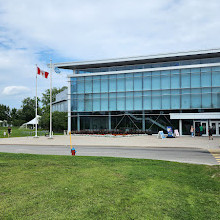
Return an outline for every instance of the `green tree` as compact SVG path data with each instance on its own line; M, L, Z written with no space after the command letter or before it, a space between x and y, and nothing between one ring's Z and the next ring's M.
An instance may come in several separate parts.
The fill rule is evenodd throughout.
M22 112L21 108L20 110L15 109L17 108L12 108L11 113L11 117L12 125L15 126L19 126L23 124L24 122L25 124L25 120L23 119L22 118Z
M0 120L5 121L3 120L7 120L8 123L11 123L11 121L10 108L8 106L1 104L0 105Z
M24 121L27 122L33 119L34 117L35 119L35 109L36 101L34 97L33 99L29 97L27 98L26 98L22 101L21 112L19 112L19 118ZM37 102L38 110L37 108L38 112L38 115L42 114L41 113L41 108L39 106L40 99L38 98Z
M55 111L54 113L53 111L52 121L53 131L58 132L60 132L67 129L67 114L64 112L59 112ZM40 120L39 124L41 128L48 130L49 130L50 122L50 114L49 112L45 112L40 119Z

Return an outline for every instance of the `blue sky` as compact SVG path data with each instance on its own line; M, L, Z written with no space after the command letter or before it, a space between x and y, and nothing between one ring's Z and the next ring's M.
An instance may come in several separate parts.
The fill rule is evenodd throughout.
M92 0L94 1L84 0L79 1L73 0L42 0L34 1L24 0L20 1L14 0L0 0L0 104L4 104L13 107L20 108L22 100L27 97L35 97L35 82L36 64L43 69L48 71L46 64L50 62L50 57L55 62L82 61L129 56L140 56L161 53L217 48L220 48L220 15L219 11L220 5L220 0L165 0L116 0ZM66 76L70 71L63 71L61 75L53 74L53 85L57 87L61 87L68 84ZM38 92L39 96L44 91L49 88L49 81L41 77L38 81Z

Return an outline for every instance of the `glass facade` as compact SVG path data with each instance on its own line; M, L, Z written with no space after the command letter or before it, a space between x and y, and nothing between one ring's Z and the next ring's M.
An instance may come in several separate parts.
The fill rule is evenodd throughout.
M220 108L220 67L215 67L193 68L171 70L138 72L132 73L97 75L71 77L71 112L86 112L109 111L131 111L154 110L179 110L202 109L207 109Z

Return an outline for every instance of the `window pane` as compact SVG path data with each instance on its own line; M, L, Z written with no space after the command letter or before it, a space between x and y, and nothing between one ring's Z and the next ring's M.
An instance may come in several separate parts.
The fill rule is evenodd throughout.
M100 93L101 87L100 80L100 76L93 76L93 93Z
M213 87L220 86L220 70L219 72L213 71L212 74L212 85Z
M182 70L181 71L181 88L190 88L190 74L189 71L188 73L189 69L184 70L186 69Z
M172 70L171 73L171 88L174 89L179 89L180 87L180 70Z
M92 78L93 77L89 76L85 78L85 93L92 93Z
M158 71L154 71L156 72L152 72L152 90L155 90L160 89L160 72Z
M180 90L171 90L171 109L180 109Z
M134 89L135 91L139 91L142 90L142 73L134 73Z
M202 105L201 100L201 89L192 89L191 92L191 108L201 108L201 103Z
M183 91L182 89L181 104L181 108L183 109L187 109L188 108L189 110L190 106L190 90L188 89L184 89Z
M114 75L109 75L109 92L116 92L116 76Z
M102 77L101 75L101 92L108 92L108 76L107 75L103 75Z
M125 93L117 93L117 110L125 110Z
M152 91L152 109L155 109L160 110L161 108L161 91Z
M76 111L77 109L77 95L71 95L71 111Z
M200 87L200 73L198 72L196 73L191 73L191 86L192 88L196 88Z
M100 98L100 94L93 94L93 111L100 111L100 100L101 102Z
M161 89L170 89L170 71L161 71Z
M212 91L212 107L216 108L220 108L220 88L213 88Z
M85 94L85 111L92 111L92 94Z
M109 96L109 110L114 111L116 111L116 93L110 93Z
M126 95L126 110L133 110L133 92L127 92Z
M151 110L151 91L144 91L143 94L143 109L146 110Z
M171 99L170 94L170 90L166 90L162 91L162 109L170 109L170 97Z
M203 88L202 91L202 108L211 108L211 88Z
M84 110L85 105L84 107L85 100L84 99L84 95L78 95L77 103L78 109L78 111L84 111L85 109Z
M117 90L118 92L125 91L125 80L124 76L126 75L123 74L118 74L117 77Z
M101 94L101 111L108 111L108 95L106 92L105 94Z
M143 73L143 90L151 90L151 80L152 80L151 76L151 72L147 72Z
M125 74L126 78L126 91L133 91L133 73L128 73L130 74Z
M142 92L134 92L134 110L142 110Z
M201 75L201 86L204 87L210 87L211 85L211 72L202 72Z
M77 82L76 78L71 78L71 94L73 94L77 92Z
M84 93L84 77L78 77L77 80L77 93Z

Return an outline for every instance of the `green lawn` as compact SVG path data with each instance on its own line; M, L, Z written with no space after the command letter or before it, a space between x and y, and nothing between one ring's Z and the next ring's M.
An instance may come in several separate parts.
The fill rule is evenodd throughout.
M220 205L220 167L216 166L194 165L171 162L136 159L93 157L50 156L0 153L0 219L102 219L144 219L142 220L151 219L196 219L201 220L216 219L220 219L220 215L219 211Z
M28 129L16 127L12 127L12 130L11 137L22 137L31 136L35 136L35 129ZM0 138L8 138L8 134L7 131L8 127L0 127ZM46 132L47 133L49 132L47 131L43 130L39 129L38 132L38 136L44 136ZM58 135L62 133L54 133L54 135ZM4 130L6 133L6 137L4 137Z

